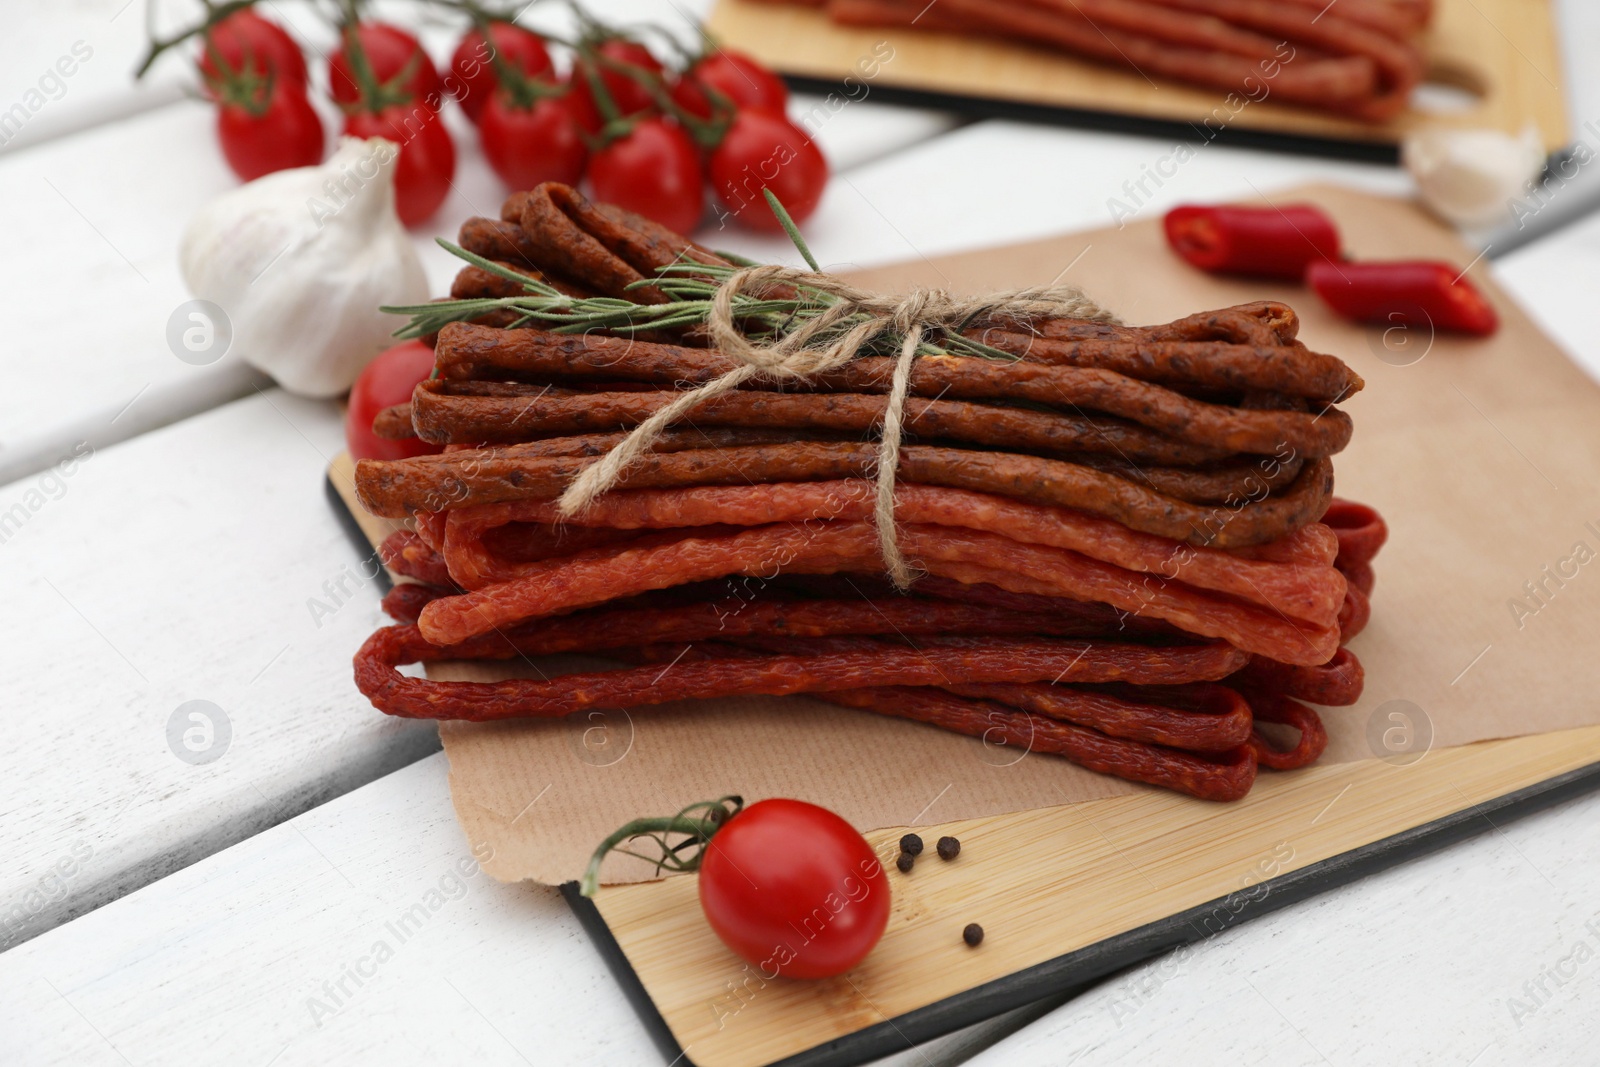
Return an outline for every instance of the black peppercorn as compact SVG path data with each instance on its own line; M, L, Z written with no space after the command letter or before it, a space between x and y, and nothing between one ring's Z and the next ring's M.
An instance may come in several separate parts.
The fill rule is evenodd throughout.
M961 847L959 840L951 836L944 836L939 839L936 846L937 853L942 860L951 861L959 854Z
M897 858L896 865L899 871L903 873L908 873L912 870L915 860L915 856L908 852L901 852Z
M907 833L899 841L901 851L912 856L918 856L923 850L924 844L920 836L914 833Z
M974 923L970 923L964 928L962 936L966 944L971 947L976 947L981 943L984 937L984 931L980 924Z

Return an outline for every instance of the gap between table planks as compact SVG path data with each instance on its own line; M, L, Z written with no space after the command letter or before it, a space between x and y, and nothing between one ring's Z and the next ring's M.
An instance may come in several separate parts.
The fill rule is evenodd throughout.
M1471 92L1478 104L1459 110L1421 111L1415 104L1395 120L1378 126L1272 102L1269 94L1255 103L1226 104L1227 94L1006 41L893 27L844 27L831 22L820 8L768 0L719 0L707 25L728 46L749 52L809 87L862 85L908 102L976 112L991 117L1017 117L1156 132L1151 122L1184 139L1196 139L1200 122L1223 137L1331 153L1379 151L1390 158L1400 136L1426 125L1495 128L1517 136L1530 123L1548 152L1567 144L1568 128L1554 18L1548 0L1440 0L1426 41L1431 81ZM870 76L859 65L888 41L892 55Z

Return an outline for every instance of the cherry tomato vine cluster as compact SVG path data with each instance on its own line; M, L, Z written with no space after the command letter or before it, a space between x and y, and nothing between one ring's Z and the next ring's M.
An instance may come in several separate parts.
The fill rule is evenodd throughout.
M456 147L441 114L452 99L475 126L484 156L509 189L527 189L544 181L587 182L591 193L683 233L698 229L712 200L717 221L736 220L755 229L780 230L762 194L771 188L797 222L814 212L829 176L828 164L811 137L786 117L787 87L767 66L704 38L699 52L688 52L668 33L628 32L605 24L574 5L579 30L571 41L535 31L473 0L435 0L465 18L468 23L443 76L413 32L365 15L359 0L339 0L338 45L327 55L326 92L343 112L346 135L387 138L401 147L396 172L397 209L409 226L433 216L449 193L456 168ZM208 96L216 102L218 139L229 166L245 181L280 169L316 164L323 158L324 130L311 96L306 57L285 28L254 10L255 0L206 0L206 19L172 38L154 40L140 75L161 53L192 38L199 40L196 62ZM660 38L655 50L642 38Z

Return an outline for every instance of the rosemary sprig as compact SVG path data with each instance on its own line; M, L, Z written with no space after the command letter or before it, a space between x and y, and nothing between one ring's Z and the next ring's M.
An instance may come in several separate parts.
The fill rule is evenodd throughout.
M499 309L518 313L517 325L537 326L558 333L608 332L622 336L692 327L708 321L713 296L727 279L754 261L728 255L729 264L710 264L684 259L659 267L654 277L634 282L629 289L651 287L670 298L665 304L642 304L615 297L574 297L440 238L437 243L455 256L494 275L518 284L525 292L509 297L453 300L417 305L383 306L382 312L407 316L410 320L395 336L408 339L435 333L451 322L470 320ZM749 336L769 340L783 337L833 307L839 298L800 282L792 286L795 295L782 298L736 293L732 310ZM922 343L918 350L921 355L959 355L1014 362L1018 357L950 330L940 337ZM764 190L770 206L807 264L820 274L820 267L786 210L770 190ZM819 346L842 336L866 318L865 313L846 316L815 339ZM885 334L866 348L869 354L891 355L899 351L902 339Z

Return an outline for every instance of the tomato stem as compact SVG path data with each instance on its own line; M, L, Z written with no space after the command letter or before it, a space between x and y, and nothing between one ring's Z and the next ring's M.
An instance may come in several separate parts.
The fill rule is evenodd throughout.
M206 2L206 15L199 23L183 30L169 38L161 39L151 35L150 49L134 73L135 79L142 78L160 55L197 34L207 33L224 20L237 12L254 6L257 0L228 0L222 3L214 3ZM147 21L153 23L154 4L147 11Z
M727 795L712 801L701 802L687 806L673 816L640 818L629 822L604 839L593 855L580 884L580 892L585 896L593 896L598 889L600 868L606 856L614 851L639 857L655 864L657 873L666 870L685 872L698 870L707 842L743 808L743 799L736 795ZM649 838L660 848L661 857L653 859L623 848L623 844L641 838ZM667 841L668 834L681 837L676 843Z

